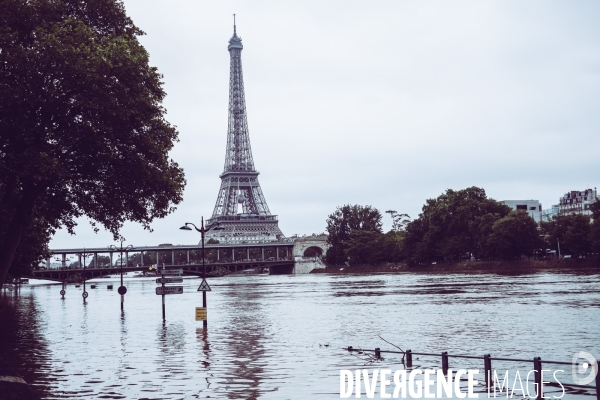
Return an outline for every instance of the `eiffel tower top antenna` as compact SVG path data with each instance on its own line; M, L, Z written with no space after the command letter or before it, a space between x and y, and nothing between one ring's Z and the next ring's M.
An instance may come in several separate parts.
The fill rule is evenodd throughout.
M236 34L236 25L235 18L236 14L233 14L234 22L234 37Z

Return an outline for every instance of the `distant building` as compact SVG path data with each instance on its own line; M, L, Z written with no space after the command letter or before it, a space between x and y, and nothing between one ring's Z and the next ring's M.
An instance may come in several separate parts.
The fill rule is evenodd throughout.
M591 215L590 205L598 200L597 192L596 188L592 189L586 189L583 191L571 191L562 196L559 201L559 215L570 215L574 214Z
M558 216L559 214L560 204L555 204L557 205L552 205L550 209L546 209L542 210L542 221L546 222L551 221L553 217Z
M508 206L514 210L521 210L527 212L532 218L537 223L541 222L542 218L542 207L541 203L537 200L505 200L499 202Z

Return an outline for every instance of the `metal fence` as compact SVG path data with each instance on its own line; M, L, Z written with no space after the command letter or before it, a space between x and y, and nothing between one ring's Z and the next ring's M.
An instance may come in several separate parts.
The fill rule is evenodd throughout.
M413 355L441 357L441 362L443 373L447 374L449 367L449 358L482 360L484 368L486 386L490 387L493 382L491 382L492 361L500 361L533 363L534 377L534 381L538 388L543 388L542 369L542 364L565 365L572 366L572 362L553 361L549 360L542 360L539 356L532 359L522 359L499 357L493 357L489 354L482 356L476 356L448 354L448 352L436 353L429 353L413 352L410 350L403 351L389 350L383 350L376 348L372 350L358 349L348 346L345 350L352 352L369 352L373 353L376 359L381 359L381 353L398 354L403 354L405 358L406 368L413 368ZM600 400L600 371L598 369L598 362L596 361L595 371L599 371L596 375L595 380L595 385L589 385L567 384L569 387L591 389L595 389L597 400ZM543 395L543 390L537 390L537 399L541 400Z

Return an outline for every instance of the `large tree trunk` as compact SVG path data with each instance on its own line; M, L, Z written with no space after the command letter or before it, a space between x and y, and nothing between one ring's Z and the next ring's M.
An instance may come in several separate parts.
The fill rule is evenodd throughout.
M16 252L23 236L23 234L31 218L34 203L36 195L29 193L29 195L25 195L23 199L19 204L12 219L9 223L5 239L0 245L0 288L1 290L5 281Z

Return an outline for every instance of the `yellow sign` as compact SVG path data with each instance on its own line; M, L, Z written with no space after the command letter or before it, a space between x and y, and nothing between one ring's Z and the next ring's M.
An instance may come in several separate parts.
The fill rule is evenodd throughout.
M207 308L201 307L196 307L196 321L202 321L207 320Z

